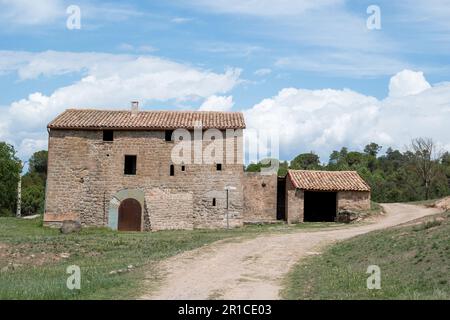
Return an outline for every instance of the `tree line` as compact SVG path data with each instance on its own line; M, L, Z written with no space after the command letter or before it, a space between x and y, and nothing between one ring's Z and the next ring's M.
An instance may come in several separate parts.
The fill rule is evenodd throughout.
M21 215L41 214L44 212L45 196L45 190L47 171L47 161L48 155L47 151L43 150L34 153L27 162L28 164L28 170L26 174L21 177ZM13 146L4 142L0 142L0 216L10 216L15 215L17 207L18 191L19 181L24 163L19 160L16 154L16 151Z
M369 143L362 151L351 151L344 146L339 150L334 150L329 156L328 162L322 164L318 155L313 152L299 154L289 162L283 160L279 164L278 175L282 176L286 175L288 169L341 171L348 170L357 171L372 188L372 200L378 202L401 202L425 200L443 197L450 194L450 152L441 152L432 139L428 138L417 138L412 140L404 152L389 147L384 154L380 154L382 147L376 143ZM267 161L249 164L245 169L250 172L257 172L266 165Z

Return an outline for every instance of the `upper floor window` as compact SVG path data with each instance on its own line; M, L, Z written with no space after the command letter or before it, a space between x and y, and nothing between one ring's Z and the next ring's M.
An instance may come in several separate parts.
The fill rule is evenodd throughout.
M218 163L217 165L216 163L216 170L218 171L222 171L222 164Z
M113 141L114 139L114 131L112 130L103 130L103 141Z
M172 141L172 138L173 130L166 130L165 133L165 141Z
M174 172L175 174L174 169L174 165L170 165L170 176L174 176Z
M137 156L135 155L125 155L124 172L125 175L136 175L136 170Z

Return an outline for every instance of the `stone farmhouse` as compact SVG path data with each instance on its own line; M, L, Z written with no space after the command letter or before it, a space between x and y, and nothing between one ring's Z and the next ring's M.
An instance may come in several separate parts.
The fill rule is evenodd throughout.
M46 197L44 220L45 225L56 226L67 220L76 220L87 226L107 226L115 230L132 231L152 231L170 229L186 229L239 227L245 223L285 221L292 223L321 220L332 221L341 208L364 210L370 208L370 189L356 172L326 172L290 171L286 177L253 173L244 173L242 140L245 121L241 112L159 111L139 111L136 102L130 111L121 111L78 109L68 109L48 124L49 139L48 148L49 152ZM206 155L211 155L208 161L204 161ZM220 154L219 149L226 150Z

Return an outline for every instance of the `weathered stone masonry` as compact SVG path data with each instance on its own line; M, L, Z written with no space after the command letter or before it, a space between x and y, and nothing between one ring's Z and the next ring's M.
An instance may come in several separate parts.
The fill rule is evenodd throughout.
M244 214L245 222L269 222L277 220L276 212L277 208L277 174L263 175L259 173L245 172L243 181L244 203Z
M342 171L338 172L326 171L289 170L286 182L286 194L285 198L286 204L286 222L291 223L304 222L305 191L316 192L336 192L336 207L337 211L345 210L356 211L365 211L370 209L371 202L370 193L370 188L364 180L354 171Z
M218 228L226 226L226 186L237 188L229 193L229 223L231 227L243 225L243 190L242 186L243 172L243 163L222 163L222 170L218 171L214 164L185 164L183 172L180 164L174 164L174 176L170 176L171 152L175 142L165 141L165 130L115 130L113 142L102 141L103 130L75 130L51 129L49 133L49 158L45 222L49 224L67 219L76 219L86 226L107 226L114 227L118 207L124 192L126 197L138 198L141 193L143 209L142 230L210 228ZM124 155L137 155L136 175L124 175L124 159ZM238 145L236 136L231 138L237 160ZM204 148L209 144L204 141Z

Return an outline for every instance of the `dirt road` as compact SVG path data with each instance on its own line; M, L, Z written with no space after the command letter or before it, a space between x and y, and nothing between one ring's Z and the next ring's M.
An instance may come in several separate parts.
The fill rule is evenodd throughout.
M284 234L261 235L253 239L239 242L219 242L169 258L161 263L160 267L165 276L164 280L158 291L144 295L141 299L279 299L279 292L281 288L281 281L290 268L303 257L314 254L318 254L321 247L328 244L372 231L398 225L428 215L438 213L439 209L427 208L404 204L383 204L386 214L371 224L358 226L351 226L332 230L306 231Z

